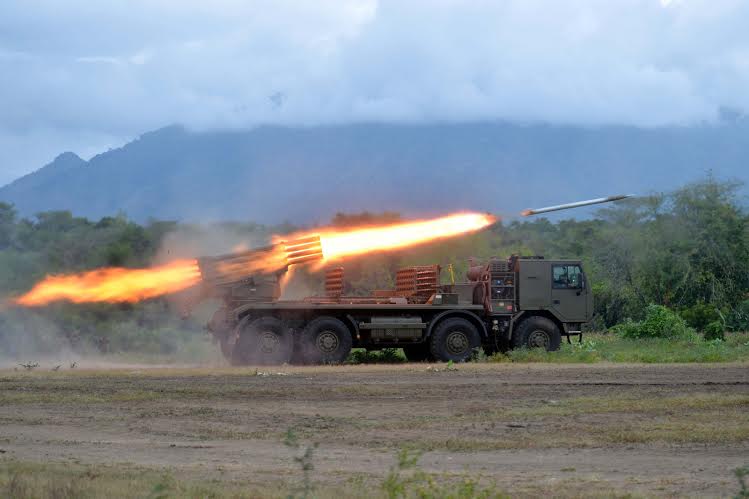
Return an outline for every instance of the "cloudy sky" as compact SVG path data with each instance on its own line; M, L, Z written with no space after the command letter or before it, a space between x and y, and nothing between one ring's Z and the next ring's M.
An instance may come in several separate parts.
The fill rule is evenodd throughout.
M449 121L497 119L583 124L635 124L643 127L713 121L722 107L749 111L749 1L743 0L336 0L289 1L212 0L3 0L0 4L0 184L39 167L66 149L85 157L121 145L143 132L177 122L199 129L252 126L261 123L306 124L358 121Z

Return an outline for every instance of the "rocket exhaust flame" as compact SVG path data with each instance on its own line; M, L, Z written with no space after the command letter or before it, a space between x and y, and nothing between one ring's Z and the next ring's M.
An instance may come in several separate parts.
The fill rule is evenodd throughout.
M217 285L234 282L259 273L280 273L295 265L322 262L379 251L400 249L478 231L494 223L497 219L489 214L461 213L434 219L346 229L326 229L292 236L266 248L244 251L224 256L202 258L198 260L179 260L161 266L145 269L105 268L77 274L48 276L24 295L14 300L15 304L25 306L40 306L56 301L65 300L76 303L95 302L135 302L185 290L202 282Z
M359 255L375 251L380 251L400 249L477 231L495 223L497 219L493 215L476 213L460 213L439 218L381 226L367 227L352 230L338 231L320 231L320 238L325 260L334 260L342 257Z
M29 292L14 300L15 304L26 306L39 306L55 301L66 300L74 303L97 302L135 302L187 289L200 281L200 273L196 260L178 260L161 266L145 269L105 268L72 275L54 275L48 276L32 288Z

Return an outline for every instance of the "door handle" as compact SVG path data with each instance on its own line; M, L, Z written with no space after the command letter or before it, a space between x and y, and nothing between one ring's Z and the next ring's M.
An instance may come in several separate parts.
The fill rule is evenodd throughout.
M553 302L554 305L558 305L560 304L560 300L556 299L554 299Z

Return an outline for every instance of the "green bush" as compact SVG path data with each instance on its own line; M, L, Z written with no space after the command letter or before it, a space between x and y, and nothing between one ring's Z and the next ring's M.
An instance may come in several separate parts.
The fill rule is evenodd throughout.
M620 336L624 338L639 338L639 331L641 323L633 321L628 317L624 322L616 325L610 328L609 327L609 331Z
M678 314L664 306L652 304L646 308L645 319L640 322L634 322L629 320L624 323L614 327L612 330L626 338L633 338L637 339L650 338L686 339L695 334L693 329L689 327L684 319Z
M725 327L722 321L718 320L709 323L704 329L704 338L706 341L719 340L725 340Z
M390 348L386 348L381 350L373 351L362 349L353 349L349 355L346 363L353 364L380 363L385 364L403 363L407 361L401 349Z
M698 331L704 332L709 324L714 322L720 320L720 315L717 309L714 305L705 303L698 303L680 311L680 315L684 318L688 325Z
M727 319L728 327L734 331L749 331L749 299L747 299L738 304L734 310L730 314Z

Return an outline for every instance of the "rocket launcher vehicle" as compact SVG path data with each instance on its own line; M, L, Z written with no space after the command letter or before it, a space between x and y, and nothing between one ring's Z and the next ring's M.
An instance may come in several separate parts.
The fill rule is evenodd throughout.
M204 295L221 297L228 301L238 300L243 301L259 301L265 299L277 299L280 294L279 277L286 272L291 265L321 261L324 257L319 236L316 235L283 242L264 247L220 256L203 257L198 260Z

